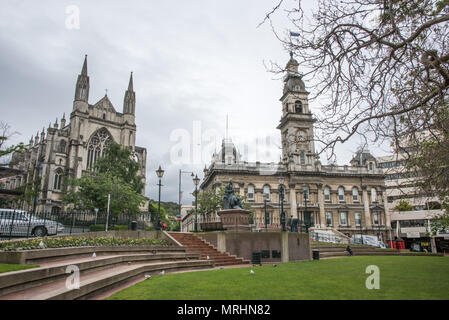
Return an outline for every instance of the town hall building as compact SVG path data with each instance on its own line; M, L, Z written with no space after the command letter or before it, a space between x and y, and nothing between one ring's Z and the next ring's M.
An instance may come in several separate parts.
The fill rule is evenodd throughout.
M280 226L279 186L283 184L285 191L283 208L287 219L296 219L308 227L325 230L332 230L337 234L349 236L356 234L377 235L385 241L391 235L390 218L385 210L386 198L384 176L382 170L377 167L376 159L366 150L359 150L348 165L322 165L315 150L314 139L314 118L308 103L308 94L301 76L298 71L298 63L292 56L286 66L287 73L284 79L284 90L281 98L282 114L278 127L280 131L282 144L282 156L279 163L246 162L242 160L239 152L230 139L224 139L221 150L213 155L212 163L204 170L205 176L200 188L204 190L217 190L227 184L232 179L236 193L245 198L254 213L255 229L265 229L265 209L269 217L267 224L268 230L279 230Z
M133 77L132 72L129 81L128 88L124 93L123 112L118 112L109 99L107 95L94 104L89 104L89 97L90 83L87 68L87 55L77 79L72 112L67 122L65 113L59 123L57 121L31 138L29 149L23 153L14 153L9 167L20 170L24 174L7 177L10 190L26 184L33 184L38 181L40 188L36 203L25 209L35 209L40 212L58 212L64 209L62 199L67 190L67 179L80 178L84 172L92 169L95 163L103 154L107 146L112 142L117 143L132 150L135 159L140 165L140 175L145 183L146 161L147 153L146 149L135 145L136 137L135 111L136 105L136 95L133 88Z

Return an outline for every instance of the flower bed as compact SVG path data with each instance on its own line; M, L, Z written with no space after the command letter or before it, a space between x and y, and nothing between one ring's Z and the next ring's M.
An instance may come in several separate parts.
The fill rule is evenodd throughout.
M31 239L16 241L10 241L0 242L0 251L32 250L33 249L42 249L40 243L43 242L44 246L43 248L57 248L72 247L95 246L142 246L146 245L159 246L170 246L173 244L169 241L164 239L144 238L137 239L129 238L121 238L99 237L92 238L82 237L66 237L64 238L53 238Z

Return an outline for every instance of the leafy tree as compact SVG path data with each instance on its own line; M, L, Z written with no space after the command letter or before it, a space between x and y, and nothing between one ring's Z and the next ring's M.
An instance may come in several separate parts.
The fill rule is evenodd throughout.
M10 133L10 127L7 123L0 122L0 159L5 156L9 155L15 152L24 152L27 148L27 147L24 143L20 142L19 144L7 146L7 141L12 135L17 134L16 132L12 133Z
M68 193L64 198L65 203L73 204L75 208L92 210L97 207L102 211L107 211L108 194L111 194L110 208L110 212L115 213L126 213L131 214L140 212L140 205L145 201L145 197L141 193L143 186L142 178L138 175L139 165L132 159L130 150L113 143L106 150L104 156L97 161L93 170L79 178L70 180Z
M399 204L395 207L396 210L401 211L411 211L413 210L413 206L408 202L404 200L401 200Z
M109 174L115 177L120 177L126 184L131 184L136 192L142 192L144 185L142 178L138 173L140 169L139 163L134 160L130 148L122 147L119 144L112 142L105 151L104 156L97 160L95 167L96 171L101 174Z
M435 236L439 233L448 233L449 231L449 202L444 202L443 205L444 210L442 213L435 215L431 221L430 219L430 226L432 235Z

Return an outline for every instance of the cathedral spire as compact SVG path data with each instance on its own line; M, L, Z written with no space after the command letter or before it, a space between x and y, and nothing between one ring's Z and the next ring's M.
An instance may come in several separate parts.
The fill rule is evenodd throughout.
M81 75L86 76L87 76L87 55L85 55L85 57L81 73Z
M132 71L130 76L128 90L129 91L133 92L134 91L133 88L133 73Z
M124 99L123 112L124 114L128 114L135 115L135 93L133 89L133 74L131 71L128 88L125 93Z
M74 101L82 101L87 103L88 102L89 90L89 78L87 72L87 55L85 55L85 57L83 65L81 72L82 73L78 75L78 77L76 85L75 97Z

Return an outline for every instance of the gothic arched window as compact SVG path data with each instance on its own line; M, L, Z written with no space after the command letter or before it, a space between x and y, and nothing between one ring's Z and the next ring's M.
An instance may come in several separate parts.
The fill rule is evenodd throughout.
M55 172L54 179L54 190L61 190L62 174L63 174L62 170L58 168Z
M65 140L61 140L59 144L59 152L64 153L66 152L66 142Z
M295 101L295 112L298 113L303 113L302 105L301 101L297 100L299 101Z
M113 140L110 134L106 128L101 129L96 131L91 137L89 141L88 148L87 165L87 169L92 169L94 165L99 158L104 155L106 149L110 144Z

